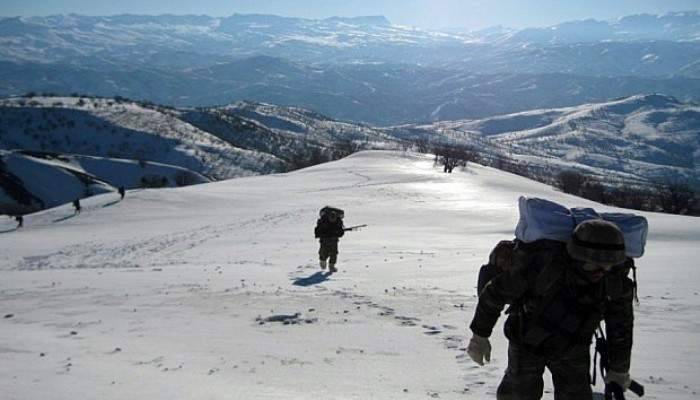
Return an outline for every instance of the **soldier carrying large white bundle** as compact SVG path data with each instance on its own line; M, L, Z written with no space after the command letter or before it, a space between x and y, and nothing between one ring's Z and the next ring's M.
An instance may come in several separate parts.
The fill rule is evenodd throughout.
M541 399L543 392L543 373L546 366L552 375L556 400L590 400L592 396L590 373L590 345L594 334L598 339L597 346L605 366L606 398L624 399L623 391L631 388L637 394L643 393L643 387L630 379L630 372L633 326L633 301L636 285L627 275L635 268L633 260L626 254L625 237L617 224L596 217L578 224L567 241L555 240L545 238L529 242L518 240L501 242L494 250L489 262L480 273L478 306L470 326L473 335L467 349L469 356L480 365L490 360L491 348L489 337L505 305L509 305L504 331L509 341L507 370L497 392L498 400ZM601 321L605 322L607 342L600 328Z

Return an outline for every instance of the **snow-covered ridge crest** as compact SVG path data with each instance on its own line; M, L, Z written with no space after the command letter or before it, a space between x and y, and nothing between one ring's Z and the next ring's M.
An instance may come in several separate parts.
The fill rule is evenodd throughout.
M48 150L56 152L148 160L183 167L214 179L223 179L272 171L280 161L273 157L253 151L238 148L180 119L178 110L119 99L87 97L47 97L35 96L30 98L11 98L0 101L0 111L4 117L6 134L0 139L0 147L7 149L21 149Z

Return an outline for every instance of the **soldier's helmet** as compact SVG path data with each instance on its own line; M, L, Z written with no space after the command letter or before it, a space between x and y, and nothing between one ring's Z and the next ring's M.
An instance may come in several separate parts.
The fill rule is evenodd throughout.
M569 254L573 259L589 263L607 265L618 265L626 260L624 237L621 231L614 223L599 219L592 219L580 223L575 229L570 240L567 242L567 250Z

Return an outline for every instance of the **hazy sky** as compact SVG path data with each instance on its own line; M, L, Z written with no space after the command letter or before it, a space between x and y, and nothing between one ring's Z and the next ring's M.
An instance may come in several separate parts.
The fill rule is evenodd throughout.
M700 0L201 0L197 1L183 0L0 0L0 16L26 16L75 13L89 15L108 15L125 13L140 14L204 14L214 16L226 16L235 13L260 13L309 18L324 18L332 16L384 15L396 24L433 28L454 27L474 29L497 25L517 27L552 25L564 21L583 18L612 19L622 16L639 13L660 14L671 11L700 10Z

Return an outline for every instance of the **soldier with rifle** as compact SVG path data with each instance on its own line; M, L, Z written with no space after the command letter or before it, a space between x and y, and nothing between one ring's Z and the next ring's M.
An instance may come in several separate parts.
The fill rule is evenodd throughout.
M320 217L315 228L315 237L319 239L320 244L319 255L319 261L321 269L328 267L330 273L337 272L336 263L337 263L338 247L339 238L343 236L346 231L354 231L367 225L360 225L347 228L343 226L344 211L337 208L326 206L320 210Z

